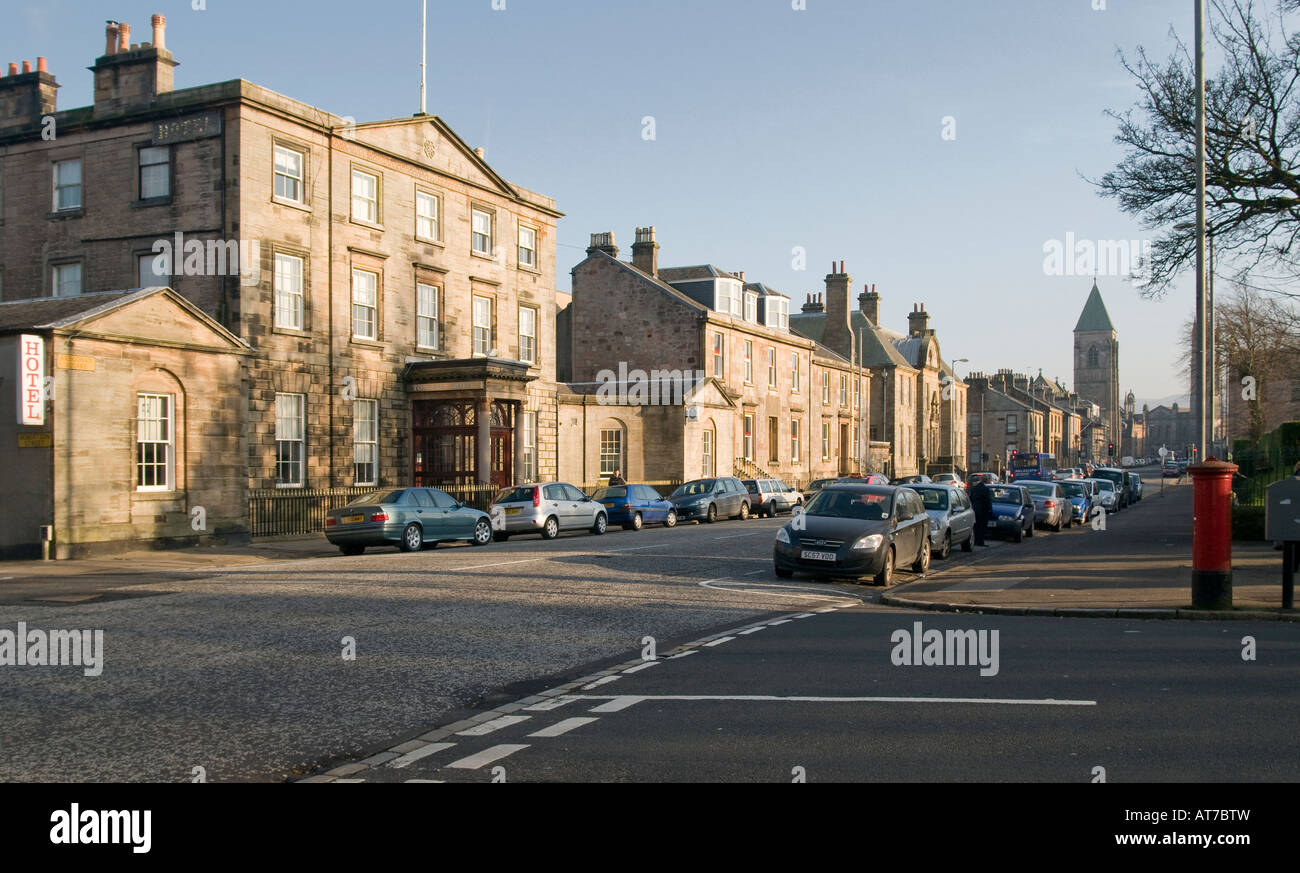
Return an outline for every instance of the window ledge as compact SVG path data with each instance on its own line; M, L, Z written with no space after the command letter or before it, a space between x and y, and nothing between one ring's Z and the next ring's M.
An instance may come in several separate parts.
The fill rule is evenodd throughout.
M272 196L270 200L272 204L294 209L309 214L313 211L306 203Z
M137 209L169 205L174 201L171 195L167 196L143 199L137 199L131 203L130 208Z
M352 345L375 349L383 349L387 346L383 341L365 338L355 337L351 337L350 342Z
M539 267L523 265L524 264L517 264L516 269L519 271L539 276L542 275L542 271Z
M445 244L442 240L425 238L417 235L413 238L418 244L435 246L441 248L445 248Z
M382 224L374 223L364 219L352 217L349 223L359 226L383 232L385 229Z
M60 210L47 213L47 219L52 220L58 220L78 218L84 217L85 213L84 207L80 207L75 209Z
M311 338L312 334L308 330L299 328L273 327L272 333L278 335L291 336L301 338Z

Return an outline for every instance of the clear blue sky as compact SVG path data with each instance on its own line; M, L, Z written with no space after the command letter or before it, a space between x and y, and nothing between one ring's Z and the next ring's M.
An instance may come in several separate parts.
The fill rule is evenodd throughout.
M503 175L522 186L554 196L567 216L560 224L558 284L563 291L592 231L613 230L627 257L635 226L655 224L664 266L710 262L772 285L801 305L835 260L844 260L857 285L876 283L886 325L903 331L913 302L925 302L946 357L971 359L958 368L1037 370L1072 382L1072 330L1093 280L1043 275L1043 244L1050 239L1137 239L1144 233L1080 176L1100 177L1120 156L1105 108L1126 109L1138 94L1114 54L1143 44L1161 59L1170 51L1169 28L1190 38L1193 0L1107 0L1105 12L1092 10L1092 0L807 0L805 11L793 11L788 0L506 0L501 12L488 0L430 0L429 111L443 117ZM4 63L45 55L61 84L61 109L91 103L90 63L103 51L105 17L130 22L134 41L148 41L150 13L164 12L180 88L241 77L338 114L369 121L418 111L419 0L264 2L209 0L201 12L188 0L115 0L111 3L46 0L13 4L0 39ZM1102 278L1099 283L1121 342L1121 389L1147 399L1186 392L1186 380L1175 371L1175 338L1194 307L1188 280L1163 302L1144 301L1121 278ZM790 268L794 246L807 248L807 270ZM655 116L656 140L642 140L642 117ZM956 121L956 140L941 137L944 116Z

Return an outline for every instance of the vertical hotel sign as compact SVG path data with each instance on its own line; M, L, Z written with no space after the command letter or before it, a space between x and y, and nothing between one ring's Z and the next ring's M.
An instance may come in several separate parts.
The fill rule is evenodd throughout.
M32 335L21 335L19 345L19 378L18 423L22 425L42 426L45 422L45 350L43 337Z

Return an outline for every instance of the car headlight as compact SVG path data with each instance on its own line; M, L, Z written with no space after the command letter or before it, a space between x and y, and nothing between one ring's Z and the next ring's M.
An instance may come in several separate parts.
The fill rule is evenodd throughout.
M776 541L781 543L790 544L791 542L789 535L786 528L782 527L776 536Z
M855 550L877 550L882 545L884 538L879 534L863 536L851 547Z

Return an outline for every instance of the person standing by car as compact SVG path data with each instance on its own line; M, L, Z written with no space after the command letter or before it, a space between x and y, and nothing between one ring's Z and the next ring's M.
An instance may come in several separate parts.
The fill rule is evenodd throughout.
M980 476L970 490L970 500L976 517L975 524L975 542L977 546L986 547L985 537L989 521L992 515L992 498L985 476Z
M618 486L622 486L626 485L626 481L621 475L621 470L616 469L610 478L608 484L609 487Z

